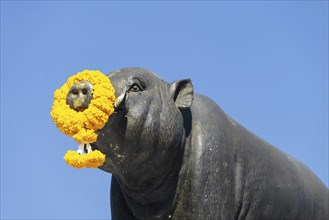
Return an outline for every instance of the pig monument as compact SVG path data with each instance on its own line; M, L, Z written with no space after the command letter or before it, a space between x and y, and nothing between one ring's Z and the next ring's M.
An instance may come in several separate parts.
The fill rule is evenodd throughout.
M174 219L178 220L191 219L204 220L225 219L308 219L328 219L328 189L311 170L294 158L282 152L244 128L222 111L218 105L205 96L194 94L191 79L179 80L169 84L153 73L141 68L125 68L113 72L108 75L115 90L115 108L104 127L98 131L97 141L91 144L91 149L101 151L107 157L100 169L112 174L111 191L111 211L113 220L138 219ZM73 96L66 99L71 108L87 108L92 95L91 86L75 87L85 89L82 104L77 106Z

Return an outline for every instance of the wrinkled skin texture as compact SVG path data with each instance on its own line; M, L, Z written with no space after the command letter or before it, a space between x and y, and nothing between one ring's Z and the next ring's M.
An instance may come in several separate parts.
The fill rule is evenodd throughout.
M111 194L112 219L278 219L328 219L328 189L306 166L251 133L229 117L213 102L205 96L193 94L193 88L190 80L182 80L168 84L154 74L139 68L126 68L108 74L115 89L118 100L115 113L111 115L108 122L103 129L98 132L98 140L91 146L106 154L106 162L100 169L112 173Z

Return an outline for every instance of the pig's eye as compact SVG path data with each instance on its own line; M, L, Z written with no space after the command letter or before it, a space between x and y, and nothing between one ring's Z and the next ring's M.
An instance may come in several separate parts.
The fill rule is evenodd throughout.
M135 92L142 91L141 87L137 84L135 82L130 88L129 92L130 91Z

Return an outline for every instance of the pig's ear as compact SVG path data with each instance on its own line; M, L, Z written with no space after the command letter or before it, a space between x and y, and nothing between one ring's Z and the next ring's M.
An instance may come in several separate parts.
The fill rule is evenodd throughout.
M170 84L170 94L174 100L174 101L176 105L179 109L186 109L191 107L193 100L193 87L192 83L190 79L185 79L183 80L179 80L174 82Z

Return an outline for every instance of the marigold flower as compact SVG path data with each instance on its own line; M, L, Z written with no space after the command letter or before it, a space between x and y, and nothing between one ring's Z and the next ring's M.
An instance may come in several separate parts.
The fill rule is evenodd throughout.
M65 154L64 159L68 165L73 167L76 168L81 168L85 167L90 168L96 168L100 166L104 163L105 159L105 155L99 151L97 150L89 152L91 153L83 154L79 154L78 152L71 150L70 150Z
M83 168L85 165L85 160L84 156L80 154L75 151L71 150L70 150L65 154L64 159L68 165L69 165L76 168Z
M74 134L73 137L78 143L92 143L96 141L97 139L97 133L93 130L83 128L81 129L80 129L78 133Z
M104 127L109 117L114 111L113 105L115 101L114 89L108 77L99 71L95 70L85 70L68 78L67 82L60 88L54 92L54 100L51 112L50 113L54 122L59 130L65 134L72 137L80 144L78 152L69 150L64 157L64 159L68 165L78 168L86 167L93 168L102 165L105 160L105 156L99 151L91 151L90 143L97 141L97 135L96 131ZM89 104L87 109L81 111L77 111L71 108L66 102L66 98L69 91L72 86L81 81L86 81L92 84L93 88L92 99ZM83 154L83 148L87 146L88 152L87 154Z
M96 168L100 166L104 163L105 159L105 155L99 151L97 150L96 150L86 154L84 154L86 159L85 164L86 167L89 168Z

